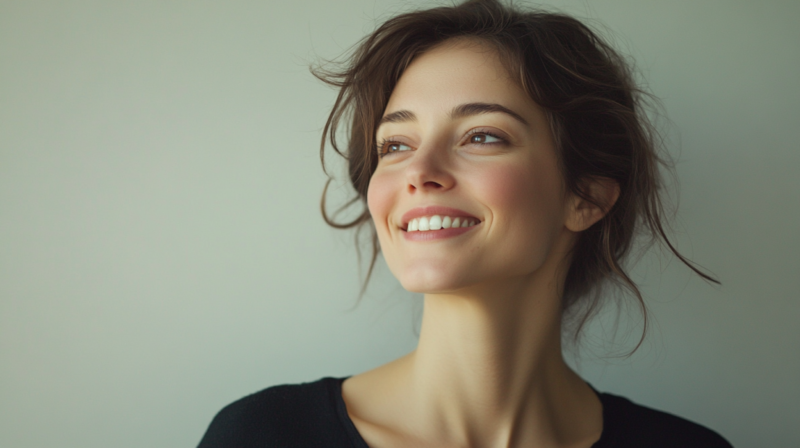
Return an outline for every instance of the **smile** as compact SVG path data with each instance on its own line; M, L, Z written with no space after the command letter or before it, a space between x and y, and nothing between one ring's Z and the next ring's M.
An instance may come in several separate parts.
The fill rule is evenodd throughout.
M456 217L452 218L449 216L432 215L434 216L424 216L412 219L408 224L406 231L411 232L419 231L423 232L428 231L435 231L443 229L458 228L465 228L473 226L481 222L475 219Z

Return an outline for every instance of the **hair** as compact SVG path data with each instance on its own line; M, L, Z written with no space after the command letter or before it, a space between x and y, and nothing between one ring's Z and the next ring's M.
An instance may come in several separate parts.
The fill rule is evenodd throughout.
M340 90L323 130L320 154L324 170L326 141L346 161L355 196L331 215L327 212L326 197L332 178L328 179L322 197L322 215L328 225L339 229L368 227L371 231L372 257L361 292L362 296L380 252L376 231L366 204L367 190L378 160L375 144L375 132L395 85L414 58L446 41L462 37L475 40L494 48L514 81L545 111L556 143L561 172L566 190L608 211L603 218L580 234L573 248L561 296L563 311L581 310L571 314L575 340L590 317L597 313L606 286L616 286L634 296L642 311L643 331L636 350L643 341L647 327L647 311L641 292L623 268L635 239L644 237L648 247L660 240L678 259L705 280L720 284L679 253L665 233L664 184L658 167L673 168L668 158L660 156L662 141L645 108L653 97L636 85L631 65L593 30L569 15L538 10L523 11L492 0L470 0L458 5L411 12L391 18L360 42L336 70L320 67L311 70L318 79ZM619 197L610 209L597 201L584 189L584 181L598 178L614 179L620 187ZM346 222L335 221L339 213L358 203L364 207L360 215ZM340 145L338 131L341 125L348 126L345 150Z

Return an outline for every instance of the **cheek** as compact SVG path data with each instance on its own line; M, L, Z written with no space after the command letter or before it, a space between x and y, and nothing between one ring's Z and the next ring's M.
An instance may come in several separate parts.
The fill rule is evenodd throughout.
M563 226L563 202L561 198L561 177L556 167L546 163L527 160L526 163L519 163L485 171L483 180L481 193L486 204L492 209L493 219L492 228L503 238L499 244L509 253L523 252L529 255L539 254L533 258L539 259L546 254Z
M385 173L376 171L371 178L367 194L367 203L370 214L379 232L379 234L386 230L388 223L388 216L394 201L394 196L396 188L393 184L391 177Z
M527 164L519 164L509 167L501 167L485 172L482 184L484 194L488 203L496 206L498 211L511 216L518 215L526 215L530 217L542 215L551 215L553 211L560 210L560 179L557 173L551 169L543 167L533 169Z

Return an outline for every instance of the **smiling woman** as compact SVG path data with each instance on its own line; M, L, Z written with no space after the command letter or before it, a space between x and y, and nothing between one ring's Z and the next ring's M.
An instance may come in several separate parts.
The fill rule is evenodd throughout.
M730 445L713 431L678 417L637 405L623 398L596 391L567 366L562 356L561 337L568 327L576 334L598 305L608 285L623 285L641 301L638 289L621 267L636 234L645 232L671 246L662 228L656 139L642 109L641 96L623 59L582 23L565 15L514 10L491 0L475 0L456 6L404 14L386 22L360 45L341 73L319 73L319 77L341 89L324 134L348 162L350 178L365 212L354 221L340 225L325 217L335 227L371 226L377 239L372 264L380 250L393 274L407 290L425 294L424 311L418 346L414 352L376 369L347 378L327 378L309 384L276 386L235 402L217 414L200 446L440 447L724 447ZM339 150L335 131L348 118L349 138L346 151ZM675 252L677 256L702 277L712 280Z
M389 145L378 145L379 161L370 181L367 197L370 213L379 237L381 249L392 272L407 290L424 293L465 291L472 286L506 277L517 278L536 272L540 276L554 276L558 261L564 259L572 242L573 235L564 225L567 210L556 150L545 113L510 78L494 52L479 41L462 39L449 41L421 55L411 63L395 87L386 107L386 116L400 113L405 119L385 121L377 128L377 139L406 149L392 151ZM443 229L444 220L466 222L467 227ZM417 232L408 232L407 221L419 219ZM445 207L452 209L437 211L434 207ZM547 259L549 268L541 270ZM617 190L609 183L612 193Z

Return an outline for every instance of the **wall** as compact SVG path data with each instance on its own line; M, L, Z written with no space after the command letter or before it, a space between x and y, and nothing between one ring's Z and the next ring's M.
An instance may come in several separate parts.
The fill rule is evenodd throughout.
M230 401L273 384L353 374L413 350L419 298L404 292L381 265L367 297L354 309L359 275L350 235L328 229L318 214L318 200L324 181L318 162L319 135L335 93L309 76L308 63L337 56L384 19L412 4L371 0L266 2L171 2L1 1L0 6L0 447L194 447L216 411ZM618 47L632 55L672 121L669 135L681 188L675 238L681 250L722 279L722 287L708 286L673 259L647 256L637 268L656 323L645 346L630 359L606 358L599 324L590 330L577 367L594 386L698 421L721 432L738 447L800 446L796 425L800 418L800 317L798 263L800 221L798 123L800 115L800 2L691 1L648 2L610 1L565 1L552 4L614 31ZM636 333L616 339L624 347Z

